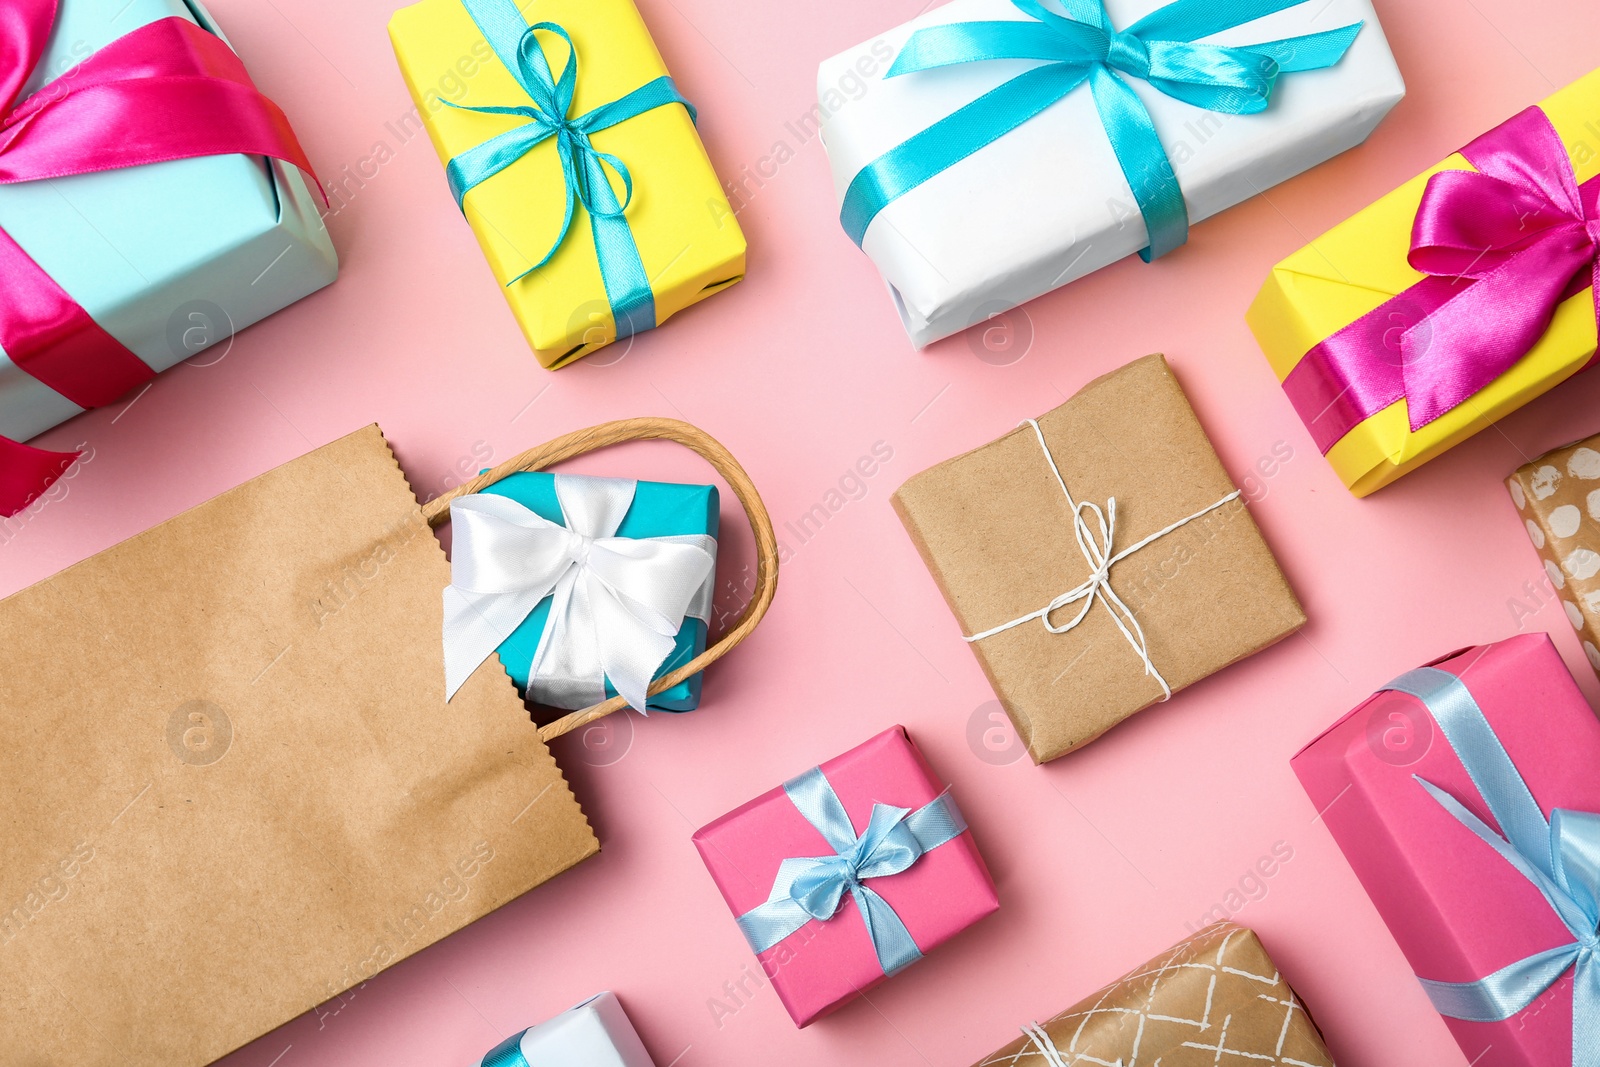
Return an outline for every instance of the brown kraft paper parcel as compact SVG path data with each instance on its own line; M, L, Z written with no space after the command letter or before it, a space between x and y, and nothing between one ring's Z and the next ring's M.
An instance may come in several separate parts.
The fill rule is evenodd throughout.
M1031 427L1025 424L1001 438L913 476L893 496L894 506L965 634L972 636L1037 611L1090 578L1093 569L1075 535L1071 509ZM1175 692L1289 635L1303 625L1306 617L1242 500L1235 499L1152 542L1113 566L1109 582L1142 628L1150 660ZM1074 397L1037 420L1073 499L1105 507L1115 497L1114 554L1236 492L1163 356L1151 354L1089 383ZM1036 619L970 644L1035 763L1043 763L1090 742L1115 724L1163 698L1100 594L1078 627L1054 634ZM1072 621L1083 600L1059 608L1049 617L1057 627ZM1096 545L1101 541L1098 522L1085 511Z
M443 693L441 594L450 568L382 434L374 425L310 453L0 602L0 695L8 735L0 756L4 854L0 869L0 1048L9 1067L201 1067L484 915L599 850L585 818L499 662L478 671L447 706Z
M1158 1065L1162 1067L1215 1067L1219 1064L1255 1064L1261 1067L1334 1067L1318 1029L1253 932L1230 922L1214 924L1041 1025L1024 1030L1024 1036L973 1066L979 1067L1048 1067L1097 1064Z

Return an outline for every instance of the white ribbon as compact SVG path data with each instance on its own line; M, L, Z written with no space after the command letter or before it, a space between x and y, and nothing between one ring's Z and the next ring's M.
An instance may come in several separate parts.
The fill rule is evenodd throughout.
M547 706L581 708L603 700L607 678L632 707L644 712L648 686L672 650L686 615L708 620L714 586L715 539L705 534L640 538L618 538L615 533L631 507L637 485L633 480L556 474L553 482L567 526L551 522L511 499L493 494L470 494L452 502L452 583L444 591L444 649L447 700L546 597L554 598L529 669L529 698Z
M1135 615L1112 587L1109 574L1115 564L1175 530L1239 498L1242 493L1236 490L1210 505L1113 554L1116 516L1116 499L1108 498L1105 510L1091 502L1077 502L1068 489L1036 419L1027 419L1026 424L1032 427L1051 470L1071 509L1076 540L1092 572L1084 582L1058 596L1043 608L964 639L968 643L977 642L1037 619L1053 634L1066 633L1081 624L1098 600L1103 601L1115 624L1140 659L1146 675L1154 678L1162 688L1164 701L1173 695L1170 686L1151 661L1147 640ZM1053 624L1049 619L1056 610L1079 601L1083 603L1076 616L1064 625ZM1083 515L1085 511L1093 513L1099 528L1099 541Z

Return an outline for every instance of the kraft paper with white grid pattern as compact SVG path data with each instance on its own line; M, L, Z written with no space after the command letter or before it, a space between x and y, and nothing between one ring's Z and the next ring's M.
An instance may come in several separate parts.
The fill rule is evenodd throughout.
M1318 1030L1251 930L1229 923L1217 923L1037 1027L1029 1023L1023 1036L980 1062L974 1067L1334 1067ZM1040 1037L1027 1036L1030 1028Z

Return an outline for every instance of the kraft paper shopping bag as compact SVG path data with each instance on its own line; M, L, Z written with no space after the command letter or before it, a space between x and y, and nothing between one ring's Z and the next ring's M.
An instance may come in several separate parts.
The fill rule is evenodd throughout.
M373 425L282 466L0 603L0 1045L5 1063L36 1067L200 1067L451 933L597 851L598 843L504 670L488 663L446 704L440 635L442 594L450 568L381 432Z

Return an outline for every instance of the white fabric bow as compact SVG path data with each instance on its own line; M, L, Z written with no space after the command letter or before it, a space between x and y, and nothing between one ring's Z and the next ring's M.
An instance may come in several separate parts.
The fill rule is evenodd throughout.
M709 616L715 561L716 539L704 534L632 539L614 535L632 505L637 484L634 480L556 474L553 481L567 526L551 522L509 498L492 494L466 495L450 504L454 538L451 585L444 590L444 650L447 700L547 596L554 599L529 669L529 697L546 706L580 708L603 700L607 678L632 707L644 712L648 686L672 650L686 615Z

